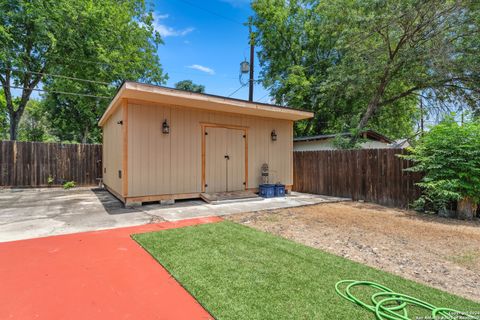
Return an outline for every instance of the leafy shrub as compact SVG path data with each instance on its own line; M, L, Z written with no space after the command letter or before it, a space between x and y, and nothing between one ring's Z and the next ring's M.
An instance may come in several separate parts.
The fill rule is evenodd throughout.
M74 181L67 181L69 182L65 182L63 185L64 190L65 189L69 189L75 187L76 185Z
M361 147L361 142L358 140L352 143L351 141L352 137L348 136L337 135L333 140L332 145L336 148L340 150L353 149L360 149Z
M480 122L471 122L460 125L451 116L434 127L421 138L415 148L410 149L412 153L403 157L414 161L414 165L407 170L425 173L424 179L418 184L423 190L423 196L416 202L417 206L430 207L437 211L446 209L452 202L467 199L475 204L479 204L480 198Z
M349 134L343 135L339 134L333 139L333 143L332 143L334 147L340 150L353 149L361 149L362 145L362 143L367 142L367 139L366 139L359 137L354 141L352 143L352 136L359 136L359 134L356 130L352 130Z
M54 181L54 179L50 174L47 179L47 183L49 186L53 185Z

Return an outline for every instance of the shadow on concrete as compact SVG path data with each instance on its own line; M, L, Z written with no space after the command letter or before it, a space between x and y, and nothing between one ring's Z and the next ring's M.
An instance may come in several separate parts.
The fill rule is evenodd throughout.
M166 209L176 209L187 208L197 206L205 205L208 204L199 198L197 199L182 199L174 200L176 201L172 204L167 204L161 205L158 201L154 202L144 202L142 206L139 208L142 208L142 211L148 211Z
M135 207L125 207L123 203L104 188L92 188L91 190L95 195L104 208L107 213L112 215L119 214L138 212L145 213L152 211L165 210L172 210L191 207L194 206L203 205L207 204L203 200L199 199L192 199L176 200L174 204L165 205L161 205L158 201L154 202L144 202L141 206Z
M142 212L142 210L130 207L125 207L124 204L105 189L101 188L92 188L91 190L95 195L104 208L107 213L112 215L129 213L138 212Z

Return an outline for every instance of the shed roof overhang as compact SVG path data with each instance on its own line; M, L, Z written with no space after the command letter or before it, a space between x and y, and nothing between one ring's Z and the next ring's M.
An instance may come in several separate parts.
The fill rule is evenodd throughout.
M218 111L231 113L296 121L310 118L314 116L312 112L274 105L254 102L206 94L196 93L158 86L127 81L123 83L110 103L107 109L99 121L99 125L103 126L107 120L121 103L123 98L151 102L155 103L186 107L204 110Z

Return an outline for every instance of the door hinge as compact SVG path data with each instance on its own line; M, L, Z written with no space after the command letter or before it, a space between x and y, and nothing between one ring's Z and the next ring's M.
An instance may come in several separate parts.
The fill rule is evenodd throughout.
M104 173L106 173L106 169L107 170L105 166L104 171Z
M118 176L121 180L122 176L122 170L119 170L118 172Z

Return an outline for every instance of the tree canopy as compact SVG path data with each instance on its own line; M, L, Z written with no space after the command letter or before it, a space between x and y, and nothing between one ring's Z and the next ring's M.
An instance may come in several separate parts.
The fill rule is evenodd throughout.
M358 132L366 126L396 138L410 134L418 114L416 107L420 98L431 101L435 108L437 104L461 104L475 110L479 109L479 56L479 2L471 0L456 1L432 0L377 1L373 0L296 0L286 2L282 0L255 0L252 5L255 12L253 22L256 27L256 41L262 48L259 55L263 85L272 89L272 96L279 102L316 112L316 118L306 123L300 123L296 128L298 134L326 133L354 129Z
M157 55L157 46L163 43L160 36L153 28L153 17L143 0L127 0L119 2L115 0L15 0L0 0L0 61L0 83L4 90L10 130L10 139L16 139L18 125L33 91L38 89L47 91L41 94L45 99L44 106L56 135L62 140L93 142L99 141L98 120L119 84L126 79L160 84L166 80ZM13 99L14 87L20 87L21 95L19 99Z
M18 127L18 140L23 141L54 141L58 138L51 134L52 129L48 119L47 115L44 111L44 101L34 99L30 99L26 107L23 115Z
M200 93L204 93L205 91L205 87L204 85L194 84L192 80L183 80L176 83L175 84L175 88L178 89L193 92Z

